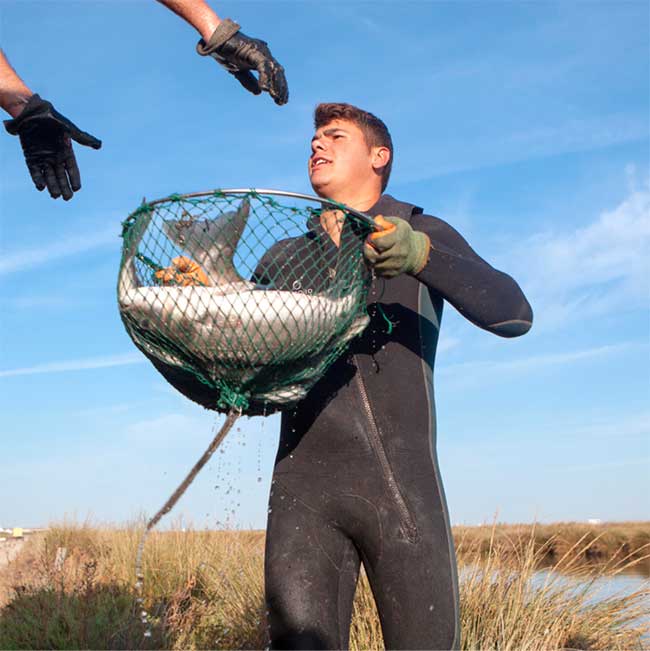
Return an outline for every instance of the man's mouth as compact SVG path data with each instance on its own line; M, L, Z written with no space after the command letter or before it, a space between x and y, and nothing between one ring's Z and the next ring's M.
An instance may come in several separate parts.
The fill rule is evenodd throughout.
M319 156L314 158L313 158L311 162L311 167L312 171L316 169L318 167L323 166L321 165L331 164L331 161L323 157Z

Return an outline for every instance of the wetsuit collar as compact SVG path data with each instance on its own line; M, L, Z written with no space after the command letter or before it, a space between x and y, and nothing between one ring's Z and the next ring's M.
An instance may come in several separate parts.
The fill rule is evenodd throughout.
M368 215L374 217L378 215L384 215L401 216L404 211L404 207L407 206L411 209L409 214L421 214L423 209L415 205L397 201L395 198L388 194L382 194L378 200L369 210L365 211Z

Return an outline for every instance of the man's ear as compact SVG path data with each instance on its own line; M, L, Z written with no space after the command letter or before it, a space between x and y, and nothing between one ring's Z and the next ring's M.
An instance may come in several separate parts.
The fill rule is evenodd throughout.
M384 146L372 147L372 152L371 163L373 168L377 173L381 173L381 170L389 163L391 155L390 149Z

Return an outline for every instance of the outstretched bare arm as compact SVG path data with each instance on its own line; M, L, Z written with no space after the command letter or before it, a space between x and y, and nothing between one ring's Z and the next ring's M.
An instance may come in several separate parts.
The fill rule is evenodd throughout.
M206 41L211 37L221 20L211 7L203 0L157 0L195 28Z
M3 52L0 48L0 106L14 118L20 114L29 100L33 93L18 75L9 63Z
M240 25L227 18L222 20L204 0L156 0L192 25L202 36L197 46L197 52L203 56L210 56L236 78L246 90L257 95L265 91L269 93L277 105L282 105L288 101L288 88L283 68L273 56L265 41L250 37L240 31Z

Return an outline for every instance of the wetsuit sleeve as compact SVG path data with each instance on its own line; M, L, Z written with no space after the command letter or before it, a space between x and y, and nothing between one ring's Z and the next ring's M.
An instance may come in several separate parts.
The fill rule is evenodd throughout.
M505 337L515 337L525 334L532 325L533 315L531 307L518 284L512 277L494 268L476 254L460 234L447 223L435 217L417 214L412 216L411 225L415 230L426 233L430 237L431 247L428 260L424 267L415 277L450 303L466 318L476 325L495 334Z

